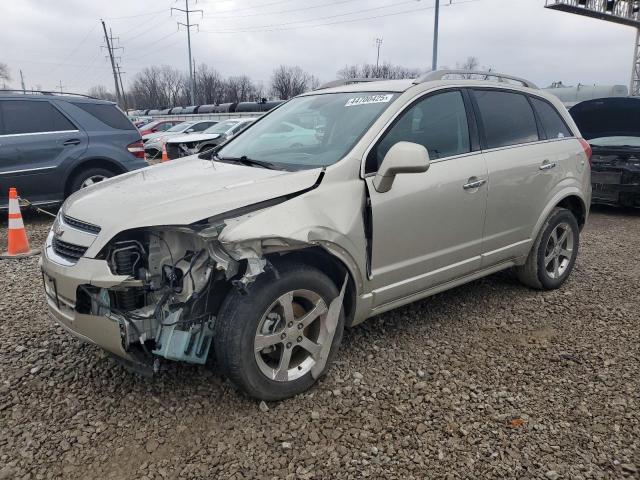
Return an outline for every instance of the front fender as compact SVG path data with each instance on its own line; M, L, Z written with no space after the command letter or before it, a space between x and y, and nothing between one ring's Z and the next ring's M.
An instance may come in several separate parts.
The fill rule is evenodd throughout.
M364 272L366 263L366 244L361 206L364 202L364 192L362 182L346 180L326 186L322 184L317 188L280 204L252 213L225 221L226 226L219 235L219 240L226 251L235 259L255 257L260 257L266 253L299 249L311 246L319 246L341 261L349 270L359 295L364 289Z

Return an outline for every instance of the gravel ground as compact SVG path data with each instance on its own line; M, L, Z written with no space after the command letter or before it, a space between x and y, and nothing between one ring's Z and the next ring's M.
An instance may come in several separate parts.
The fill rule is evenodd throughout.
M508 272L499 274L374 318L347 333L338 360L325 379L305 395L268 406L243 397L212 368L176 365L153 379L138 378L117 366L96 347L81 344L47 322L36 258L0 262L0 479L89 478L194 479L233 478L610 478L639 477L640 461L640 211L596 209L582 237L581 253L570 281L559 291L541 293L521 287ZM27 218L31 243L42 244L50 222L45 217ZM1 229L0 245L5 246L6 229Z

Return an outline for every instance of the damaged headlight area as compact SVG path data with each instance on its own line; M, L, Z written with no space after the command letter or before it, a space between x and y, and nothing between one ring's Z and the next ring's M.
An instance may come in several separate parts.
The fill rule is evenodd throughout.
M151 359L160 357L171 360L202 364L206 362L212 339L216 311L233 283L243 281L249 262L237 261L227 255L218 242L217 235L222 227L211 226L203 230L196 230L186 227L174 227L152 228L123 232L111 241L97 256L106 261L114 275L126 276L126 280L110 288L100 288L87 284L78 287L76 310L80 313L106 317L119 324L123 349L133 358L147 364Z

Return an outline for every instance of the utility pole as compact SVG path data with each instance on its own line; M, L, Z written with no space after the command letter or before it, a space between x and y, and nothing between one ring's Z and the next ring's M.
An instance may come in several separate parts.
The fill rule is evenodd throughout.
M26 94L26 91L24 78L22 70L20 68L21 85L22 86L23 94Z
M106 26L104 20L101 21L103 28L106 43L112 68L115 86L116 97L118 104L122 105L120 90L118 81L118 77L115 64L112 47L109 36L107 32Z
M119 64L117 64L116 67L117 69L120 86L122 97L123 102L123 106L125 113L128 109L127 100L125 90L123 86L122 78L122 74L127 72L122 72Z
M59 87L60 92L62 95L63 91L64 85L63 86L61 79L59 82L58 88Z
M433 45L432 64L432 71L438 70L437 69L438 45L439 16L440 0L435 0L435 6L434 29Z
M380 52L381 46L383 42L383 39L379 37L380 38L376 38L375 41L377 47L377 51L376 70L376 75L378 75L379 67Z
M172 7L171 10L172 15L174 10L182 12L186 14L186 23L178 22L178 26L182 25L186 28L188 44L188 61L190 80L190 97L191 105L194 105L195 101L195 83L194 74L192 66L191 38L190 33L190 28L195 27L199 29L199 25L190 23L190 13L199 13L203 16L203 10L194 10L189 8L189 0L185 0L185 9Z

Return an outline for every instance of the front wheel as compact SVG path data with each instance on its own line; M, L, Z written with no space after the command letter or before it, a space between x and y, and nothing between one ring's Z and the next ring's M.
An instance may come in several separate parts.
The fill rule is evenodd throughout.
M312 372L325 346L330 349L324 369L326 371L340 344L344 327L344 314L342 309L334 333L329 330L327 319L330 304L338 295L338 290L332 281L318 269L302 264L286 264L278 267L278 279L270 273L263 273L249 286L246 295L232 289L223 303L216 321L215 350L218 363L223 373L248 394L258 399L270 401L279 400L293 396L309 389L316 381Z
M550 290L559 288L568 278L574 266L579 247L579 227L575 217L569 210L562 208L555 208L551 213L542 228L530 252L525 265L516 268L516 272L520 281L527 286L538 289Z
M70 193L73 193L81 189L94 185L114 176L114 172L110 170L102 168L89 168L78 173L74 178L70 187Z

